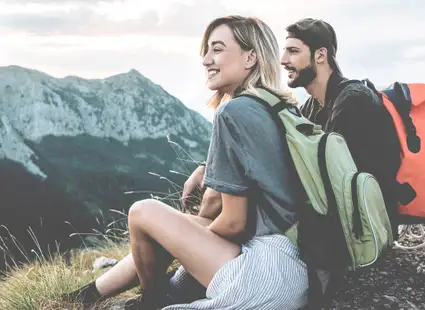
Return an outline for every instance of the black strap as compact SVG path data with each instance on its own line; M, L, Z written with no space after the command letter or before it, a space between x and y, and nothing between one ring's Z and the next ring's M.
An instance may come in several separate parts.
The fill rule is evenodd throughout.
M353 231L357 239L360 239L361 236L363 236L363 228L361 220L361 216L359 206L359 200L357 186L357 181L358 177L360 174L360 172L356 172L353 177L351 181L351 188L353 207L353 213L352 217L353 225Z
M333 216L338 214L337 204L335 196L327 169L326 156L326 146L329 133L325 133L322 137L319 143L318 150L318 163L322 180L323 180L328 206L328 216Z
M409 150L413 153L418 153L421 148L421 140L417 133L416 128L410 115L411 110L412 106L412 101L409 87L404 83L395 82L390 86L386 89L382 91L389 99L395 107L403 122L403 123L407 137L407 145Z
M350 258L347 247L345 245L344 231L341 222L335 195L328 172L326 160L326 145L329 133L324 134L319 143L318 154L318 160L321 177L324 183L328 206L328 212L326 216L329 218L329 225L331 225L334 231L334 235L328 235L329 241L334 245L335 251L332 256L338 259L333 260L334 266L332 266L330 277L330 282L325 294L321 291L321 305L328 307L331 303L334 297L336 290L338 286L334 284L340 279L343 278L343 273L345 265Z

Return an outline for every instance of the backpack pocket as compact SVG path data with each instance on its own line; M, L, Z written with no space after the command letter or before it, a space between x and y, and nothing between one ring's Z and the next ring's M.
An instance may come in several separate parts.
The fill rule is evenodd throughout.
M391 246L393 239L391 227L385 204L380 187L377 181L370 173L350 172L345 175L343 187L344 203L338 208L344 233L347 243L348 251L351 257L353 270L362 267L366 267L376 262L384 250Z

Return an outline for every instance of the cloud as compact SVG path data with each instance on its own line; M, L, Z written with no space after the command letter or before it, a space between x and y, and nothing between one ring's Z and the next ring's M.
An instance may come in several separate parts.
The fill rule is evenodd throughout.
M191 51L169 52L169 45L176 45L173 41L163 46L150 44L146 44L141 36L134 36L132 41L138 41L126 47L125 41L114 40L114 38L102 40L96 39L90 46L85 42L72 41L67 44L65 40L57 42L44 42L38 43L33 40L27 41L25 50L20 43L8 48L14 60L9 63L39 70L58 77L69 75L75 75L88 78L101 78L135 69L162 86L172 94L183 100L192 96L204 88L204 70L198 57L199 53L198 48L200 44L195 40L180 43L189 47ZM4 47L0 43L0 50ZM187 93L187 97L180 96Z
M332 0L326 0L282 1L281 6L277 7L274 0L262 0L260 7L257 0L235 0L231 1L203 0L187 2L169 0L164 12L152 9L145 11L145 7L135 2L122 0L4 0L8 3L38 3L49 4L51 8L58 8L47 12L33 11L16 11L6 14L0 12L0 28L39 35L54 35L58 34L91 36L100 35L118 35L132 33L158 35L201 36L208 22L219 16L231 14L257 15L271 25L276 34L283 38L286 25L302 17L316 17L323 18L331 23L336 28L340 40L367 40L371 38L378 40L402 39L407 37L417 39L424 38L425 33L414 30L424 29L425 25L421 13L425 8L425 3L421 0L412 0L408 2L396 0L377 0L373 1L359 0L348 0L344 1ZM134 10L140 14L136 17L118 20L111 18L112 14L121 9L128 10L134 6ZM114 4L112 13L106 15L104 10L97 10L97 6L91 4L99 2ZM62 4L80 2L79 7L64 9Z
M231 13L225 6L218 1L214 0L203 0L201 1L197 1L192 4L176 3L172 4L166 12L163 17L162 23L158 25L158 31L162 33L191 36L201 36L205 29L208 23L219 16L227 15Z
M16 5L17 4L54 4L73 3L90 3L111 2L124 2L127 0L0 0L0 3L12 4Z
M425 35L425 21L421 15L425 8L424 0L356 0L324 0L282 1L279 8L274 0L251 0L231 0L227 2L216 0L155 0L147 6L139 0L116 2L106 0L97 6L94 0L63 0L39 0L36 11L25 6L4 10L0 7L0 33L3 39L0 43L0 61L6 64L16 64L62 76L70 74L85 77L103 77L135 68L193 107L203 107L209 94L204 85L204 74L198 55L202 33L209 22L216 17L231 14L256 15L269 24L282 45L286 35L285 26L303 17L323 18L333 25L338 37L338 60L344 73L351 78L369 78L378 85L388 85L395 80L412 81L422 81L425 70ZM6 0L10 3L33 3L38 0ZM61 3L75 3L79 4L66 6Z
M159 20L158 13L154 11L143 12L138 20L128 20L121 22L115 22L111 20L105 15L96 13L93 9L81 7L77 9L51 11L40 13L24 13L13 15L6 15L1 17L0 22L0 28L37 35L51 35L79 35L84 36L137 33L150 32L154 29Z
M82 6L66 10L60 9L43 12L31 12L0 15L0 28L7 29L11 31L29 33L35 35L80 35L84 36L107 35L138 34L163 35L170 36L174 35L183 36L201 36L208 22L220 15L225 15L229 13L225 6L219 2L212 0L202 0L191 4L187 4L178 2L170 4L161 16L157 10L142 11L137 18L126 19L122 20L112 20L108 15L99 13L92 7ZM49 0L50 4L55 0Z
M410 60L414 61L416 60L425 61L425 45L423 44L416 44L408 48L405 49L404 58Z
M409 47L414 42L408 42L411 44L394 44L394 41L379 41L377 42L369 41L364 44L355 44L347 46L346 50L338 52L338 60L349 63L353 66L357 66L363 68L373 68L377 70L390 66L392 66L404 60L404 56Z

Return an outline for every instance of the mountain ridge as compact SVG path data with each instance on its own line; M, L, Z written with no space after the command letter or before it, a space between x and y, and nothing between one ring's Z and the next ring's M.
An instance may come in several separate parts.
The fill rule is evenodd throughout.
M197 148L197 143L187 137L208 137L211 126L199 113L185 107L183 103L134 69L129 72L115 75L102 79L86 79L75 77L56 78L36 70L13 66L0 68L0 100L1 126L10 132L10 128L32 141L39 141L44 137L49 135L62 136L76 136L84 134L102 138L113 138L127 145L130 140L142 140L146 138L164 138L171 134L177 136L185 136L186 143L189 148ZM19 158L25 158L25 163L29 166L28 158L30 154L27 152ZM9 158L14 159L10 151L3 154L10 154Z
M42 72L17 66L0 67L0 225L8 227L8 231L0 229L0 238L8 238L8 247L14 246L12 234L27 251L37 246L28 234L28 226L43 238L39 241L43 248L52 248L57 242L65 244L65 248L76 246L76 239L70 240L70 234L76 232L85 233L106 229L109 222L115 219L110 209L122 210L124 214L135 200L151 197L153 193L165 202L174 206L178 205L180 191L188 173L193 170L197 162L205 160L209 144L212 124L197 112L188 108L178 99L134 69L127 72L100 79L87 79L71 76L56 78ZM145 194L125 195L125 192L135 190ZM0 258L0 270L5 267ZM19 258L20 254L17 249L14 254Z

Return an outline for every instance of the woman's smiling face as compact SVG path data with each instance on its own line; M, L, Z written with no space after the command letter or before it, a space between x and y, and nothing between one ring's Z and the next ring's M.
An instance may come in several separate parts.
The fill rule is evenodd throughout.
M220 25L212 31L210 36L208 39L208 45L203 60L203 64L206 68L207 80L207 87L211 90L219 91L223 93L232 94L235 89L240 86L249 74L250 70L248 66L250 51L243 51L237 42L231 29L226 25Z

